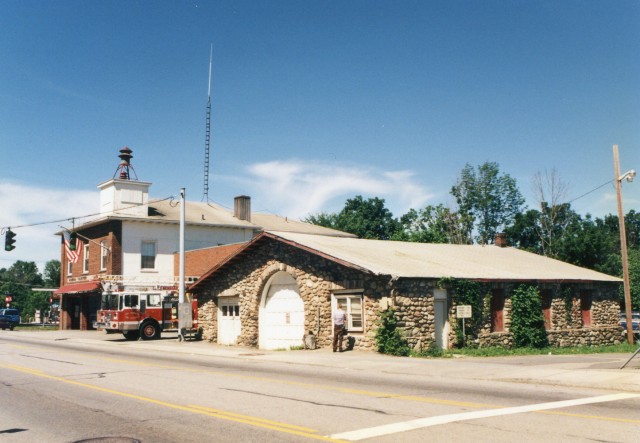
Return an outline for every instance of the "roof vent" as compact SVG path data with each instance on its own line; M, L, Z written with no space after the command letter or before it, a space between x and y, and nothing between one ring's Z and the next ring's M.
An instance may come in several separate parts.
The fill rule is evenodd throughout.
M241 195L234 198L234 216L240 220L251 221L251 198L245 195Z

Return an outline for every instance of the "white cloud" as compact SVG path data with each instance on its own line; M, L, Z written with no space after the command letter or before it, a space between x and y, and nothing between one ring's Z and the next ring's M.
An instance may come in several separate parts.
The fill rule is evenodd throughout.
M0 253L0 268L8 268L15 260L35 261L41 270L46 262L53 259L60 259L60 238L54 234L60 230L60 226L72 227L71 218L98 213L99 207L99 194L95 191L91 192L68 189L59 189L41 188L17 182L0 180L0 227L4 228L11 227L16 234L15 250L8 252L4 250L4 236L1 237L2 249ZM79 222L87 221L82 218Z
M386 206L396 216L402 215L409 209L423 207L433 196L418 179L413 171L386 171L375 167L359 164L334 164L321 161L305 161L293 159L291 160L277 160L250 165L247 169L252 190L251 195L259 205L266 205L268 210L292 217L302 218L323 211L334 212L343 208L345 200L361 194L366 198L377 197L385 199Z

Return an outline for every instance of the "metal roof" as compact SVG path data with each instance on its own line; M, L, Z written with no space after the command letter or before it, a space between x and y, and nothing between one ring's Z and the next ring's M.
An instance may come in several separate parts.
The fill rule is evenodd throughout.
M241 220L233 216L233 211L213 203L187 201L185 207L185 222L189 225L211 226L244 229L250 229L256 232L263 230L267 231L298 232L317 235L323 235L347 237L354 237L356 235L276 215L255 212L251 214L251 221ZM125 220L161 223L179 223L180 217L180 206L174 201L162 200L149 202L148 215L140 216L123 212L114 212L102 214L96 218L76 227L76 229L82 229L101 224L110 220Z
M434 244L407 242L372 240L311 235L287 232L272 232L265 234L341 262L345 262L379 275L389 275L401 278L453 278L483 280L516 281L567 281L622 282L619 278L532 253L508 247L471 245Z

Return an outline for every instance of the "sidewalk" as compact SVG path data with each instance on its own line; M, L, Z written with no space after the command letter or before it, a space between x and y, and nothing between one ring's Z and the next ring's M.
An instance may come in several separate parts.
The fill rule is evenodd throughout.
M180 342L167 333L162 340L148 341L125 341L120 334L108 334L98 331L2 331L0 341L9 334L36 340L94 344L101 342L106 346L117 346L132 350L164 350L169 353L182 353L191 355L219 357L323 367L337 367L366 372L381 372L465 380L478 380L593 388L623 392L640 393L640 353L623 369L618 369L630 358L631 354L546 355L507 357L470 357L425 359L389 356L367 351L354 351L334 353L329 349L284 351L266 351L252 348L217 345L206 341L190 341Z

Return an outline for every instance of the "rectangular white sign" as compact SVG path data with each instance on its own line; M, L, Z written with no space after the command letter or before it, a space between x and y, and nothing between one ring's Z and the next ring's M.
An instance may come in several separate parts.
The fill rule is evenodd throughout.
M472 309L471 305L458 305L460 306L456 306L456 317L459 318L471 318L472 316Z

